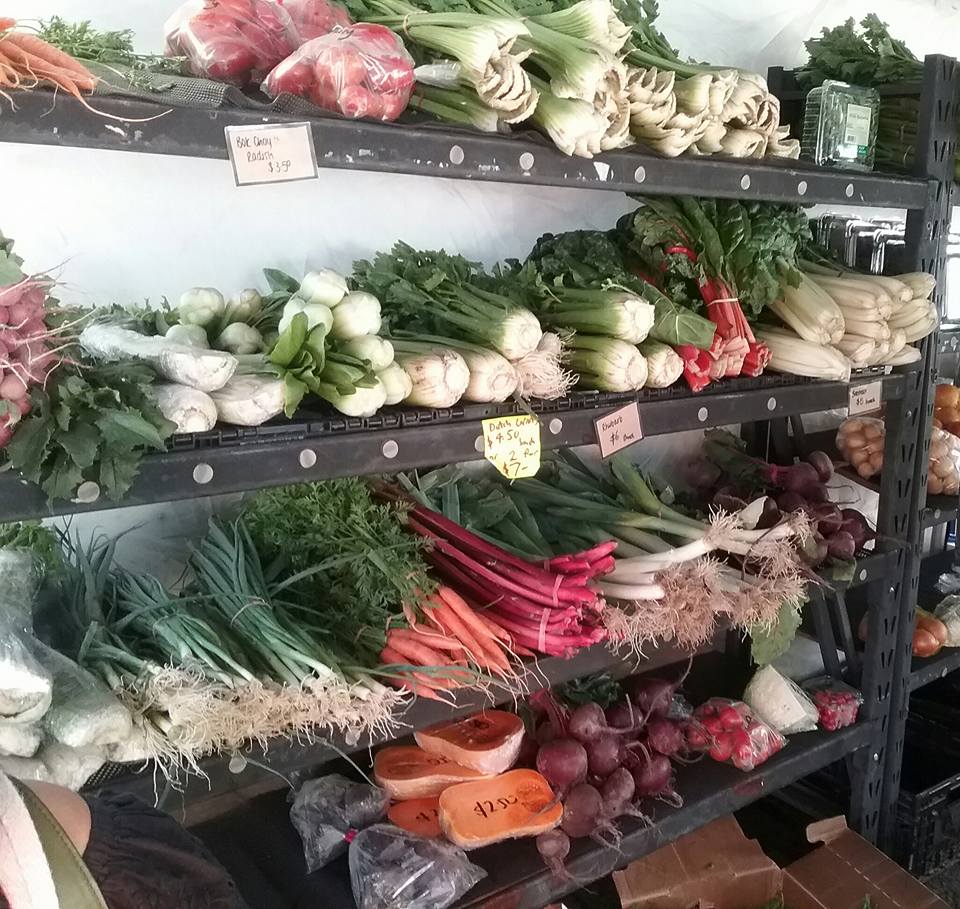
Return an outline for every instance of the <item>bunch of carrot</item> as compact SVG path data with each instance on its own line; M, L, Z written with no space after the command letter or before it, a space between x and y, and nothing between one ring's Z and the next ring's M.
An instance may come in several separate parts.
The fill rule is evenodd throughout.
M14 30L16 23L14 19L0 18L0 93L12 103L10 96L3 93L3 89L31 89L41 85L47 85L65 91L86 105L81 93L93 91L97 79L77 60L34 35Z
M442 585L434 595L425 598L420 604L425 624L417 618L414 608L408 604L403 607L408 628L391 628L387 633L386 644L380 654L381 663L393 667L388 678L397 686L423 697L439 699L438 690L449 690L477 684L479 672L489 676L498 675L505 678L514 674L508 658L509 654L534 655L528 651L513 644L509 633L479 611L474 609L452 588Z

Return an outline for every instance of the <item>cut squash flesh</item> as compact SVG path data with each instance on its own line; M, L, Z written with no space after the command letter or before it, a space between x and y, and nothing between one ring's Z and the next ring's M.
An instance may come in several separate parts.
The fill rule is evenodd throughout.
M428 797L397 802L390 806L387 814L389 821L398 827L414 834L426 837L433 838L443 836L439 821L439 805L437 797Z
M473 769L461 766L440 755L431 754L416 746L392 746L381 749L375 756L373 770L376 781L395 801L436 796L449 786L469 780L483 779L485 775Z
M515 714L498 710L486 710L458 722L438 724L415 733L416 742L426 751L442 756L462 766L472 768L488 775L502 773L512 767L518 756L524 733L523 721Z
M557 827L562 819L563 807L542 775L533 770L514 770L489 780L463 783L450 787L441 794L439 800L440 826L446 837L461 848L474 849L507 839L537 835Z

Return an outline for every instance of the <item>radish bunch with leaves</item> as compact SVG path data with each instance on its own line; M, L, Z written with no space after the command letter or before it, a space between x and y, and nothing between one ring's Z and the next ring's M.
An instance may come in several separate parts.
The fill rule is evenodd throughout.
M25 276L21 270L22 259L12 253L12 242L0 235L0 449L5 448L13 437L14 428L32 409L30 394L33 387L44 387L50 374L59 363L55 334L45 322L49 280L42 278Z

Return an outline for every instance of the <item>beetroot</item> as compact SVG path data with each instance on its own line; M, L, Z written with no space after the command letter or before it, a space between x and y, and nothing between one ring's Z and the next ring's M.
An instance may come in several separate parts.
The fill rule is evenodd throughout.
M563 863L570 851L570 839L562 830L551 830L538 835L536 842L538 851L548 868L559 876L567 876Z
M834 472L833 461L827 453L822 451L814 451L808 455L807 460L815 469L821 483L825 483L830 480Z
M619 767L621 756L621 742L616 736L609 734L602 734L594 740L584 745L588 758L588 768L591 775L599 777L606 777Z
M585 703L574 709L570 715L568 722L568 734L584 744L594 741L600 736L607 731L608 727L603 710L598 703Z
M635 784L636 795L643 797L654 797L672 791L672 767L669 758L661 754L654 754L646 758L641 758L632 769L632 773Z
M549 742L541 746L537 754L536 763L537 769L553 788L563 792L586 777L588 769L588 757L583 745L573 739L561 738Z
M646 676L630 679L627 684L631 699L646 715L666 715L670 708L677 687L676 683L667 680Z
M831 503L821 503L811 510L812 517L817 521L817 530L824 537L830 537L841 529L843 519L839 508L835 505Z
M588 836L595 832L599 826L603 805L603 800L598 790L593 786L587 783L580 783L573 788L564 799L564 808L561 828L568 836L576 838Z
M639 710L630 703L629 698L608 707L604 714L609 728L621 730L635 730L641 727L642 717Z
M636 791L636 786L633 775L626 767L617 767L604 781L601 787L601 792L603 804L603 812L606 818L613 819L625 813L632 802Z
M681 751L684 746L684 736L679 724L665 717L654 717L647 724L645 728L647 745L654 751L669 758Z

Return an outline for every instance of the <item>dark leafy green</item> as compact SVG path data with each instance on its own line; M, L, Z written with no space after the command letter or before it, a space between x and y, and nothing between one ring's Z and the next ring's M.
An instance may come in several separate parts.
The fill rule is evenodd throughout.
M144 453L150 450L163 450L176 425L163 417L149 391L154 375L149 368L132 361L104 364L60 367L46 391L35 387L31 393L32 410L22 419L5 451L10 464L28 480L39 485L51 500L72 498L84 481L95 481L109 498L117 500L127 492L136 476Z

